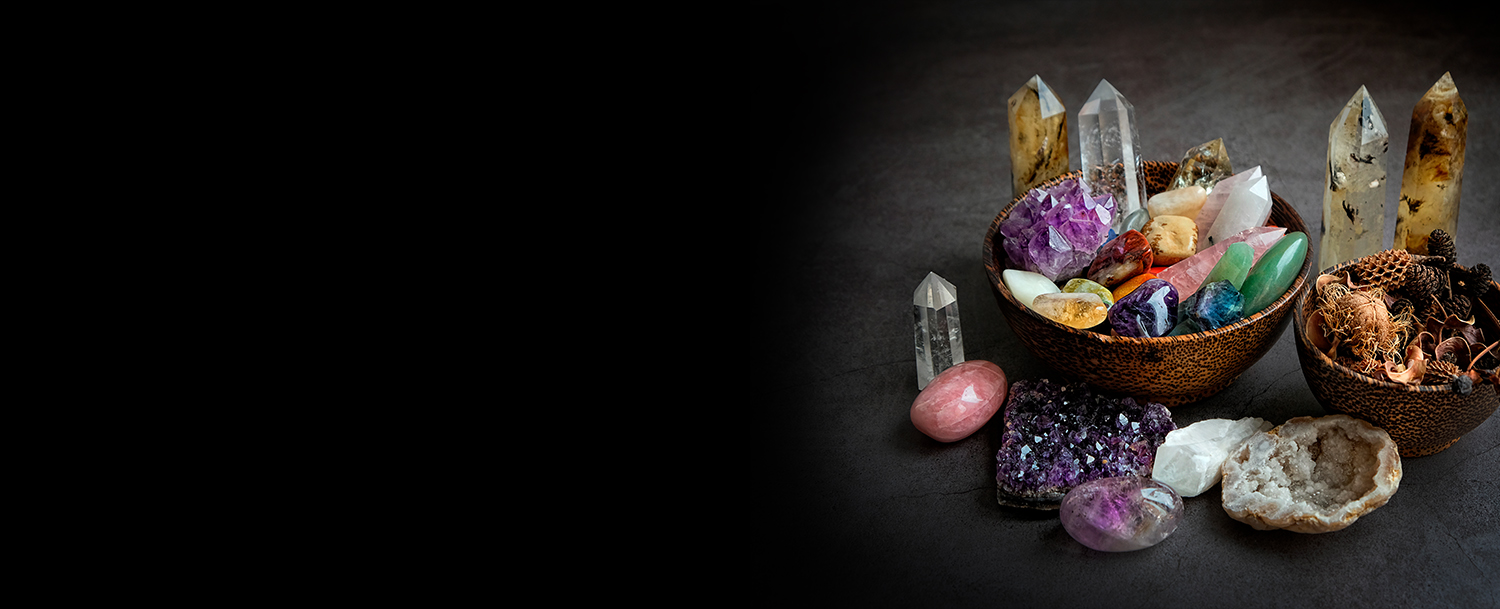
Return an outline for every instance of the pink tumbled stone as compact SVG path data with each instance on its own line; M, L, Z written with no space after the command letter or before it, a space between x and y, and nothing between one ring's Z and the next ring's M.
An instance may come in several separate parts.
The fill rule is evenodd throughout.
M983 426L1004 404L1007 391L1006 375L999 366L984 360L972 360L959 363L939 373L917 397L912 406L910 415L913 423L921 432L940 442L954 442L969 436Z

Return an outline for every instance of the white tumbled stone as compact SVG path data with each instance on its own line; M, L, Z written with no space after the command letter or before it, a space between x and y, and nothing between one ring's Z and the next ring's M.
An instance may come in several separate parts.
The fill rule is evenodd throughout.
M1012 269L1002 271L1002 279L1015 298L1028 308L1033 308L1034 301L1037 295L1062 292L1057 285L1045 276L1037 273Z
M1196 496L1215 486L1222 478L1222 467L1230 452L1255 433L1270 430L1274 425L1262 419L1251 417L1238 420L1208 419L1170 432L1158 450L1153 468L1153 479L1168 485L1184 497Z

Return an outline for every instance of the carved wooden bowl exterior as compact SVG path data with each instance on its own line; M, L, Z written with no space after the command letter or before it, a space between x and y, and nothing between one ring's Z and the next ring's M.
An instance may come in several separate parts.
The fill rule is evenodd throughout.
M998 227L1025 194L1021 193L995 217L988 229L982 253L990 286L1011 329L1032 354L1062 373L1107 390L1174 407L1206 399L1224 389L1270 350L1288 325L1291 306L1308 285L1312 261L1311 248L1290 290L1259 313L1215 330L1183 336L1147 338L1122 337L1068 327L1045 318L1019 303L1004 284L1001 273L1007 267ZM1307 231L1303 221L1292 206L1273 192L1272 224L1286 228L1288 233ZM1149 197L1161 192L1176 172L1177 163L1149 161L1144 163ZM1073 172L1044 183L1045 188L1068 178L1079 178L1082 172Z
M1302 371L1312 392L1326 410L1364 420L1386 431L1396 443L1403 458L1431 455L1450 447L1464 434L1478 427L1500 407L1500 398L1493 384L1477 384L1469 395L1460 394L1447 385L1408 385L1380 380L1355 372L1308 345L1305 335L1307 319L1316 305L1315 290L1307 289L1295 303L1294 330ZM1487 337L1500 336L1500 330L1493 318L1477 312L1475 319ZM1500 311L1500 284L1481 298L1490 311ZM1355 261L1333 266L1326 274L1336 274Z

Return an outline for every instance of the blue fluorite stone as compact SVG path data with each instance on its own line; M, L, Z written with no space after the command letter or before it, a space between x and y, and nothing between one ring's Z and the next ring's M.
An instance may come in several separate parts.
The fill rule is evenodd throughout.
M1179 298L1176 288L1169 282L1161 279L1150 279L1141 284L1138 288L1116 302L1109 310L1108 319L1116 334L1125 337L1141 338L1165 336L1177 325Z
M1185 314L1197 327L1204 331L1216 329L1243 318L1244 297L1227 279L1206 285L1184 302Z

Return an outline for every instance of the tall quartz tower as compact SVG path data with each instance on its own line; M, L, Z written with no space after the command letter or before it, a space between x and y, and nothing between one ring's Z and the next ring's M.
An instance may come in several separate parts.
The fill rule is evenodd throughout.
M1388 147L1388 133L1382 114L1362 85L1331 124L1329 130L1322 217L1322 236L1319 251L1319 269L1325 269L1342 262L1377 253L1383 249L1384 213L1387 174L1385 160Z
M1010 154L1012 167L1013 197L1019 197L1044 181L1067 173L1069 159L1066 109L1048 85L1037 74L1008 99L1007 105L1010 134Z
M1080 153L1084 182L1089 186L1090 194L1097 197L1107 193L1113 194L1116 205L1116 215L1112 226L1117 232L1124 233L1124 219L1135 211L1142 209L1146 201L1145 186L1139 135L1133 107L1107 80L1102 80L1079 112Z
M1440 228L1456 237L1466 136L1467 114L1466 108L1449 73L1445 73L1427 92L1414 108L1408 141L1397 218L1394 248L1403 249L1416 254L1428 254L1427 239L1432 230Z

